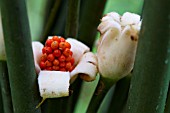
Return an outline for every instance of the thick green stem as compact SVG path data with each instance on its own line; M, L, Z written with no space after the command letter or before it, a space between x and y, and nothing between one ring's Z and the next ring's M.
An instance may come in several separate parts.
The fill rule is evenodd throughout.
M0 89L0 112L0 113L4 113L3 106L2 93ZM1 89L1 78L0 80L0 87ZM2 73L1 68L0 69L0 73Z
M126 103L129 90L130 83L131 77L131 75L129 75L119 81L117 82L114 93L113 94L112 98L108 111L108 113L114 113L112 112L117 113L122 113L122 111Z
M109 90L113 85L114 84L112 80L105 78L101 77L99 80L99 81L94 94L93 95L91 100L89 104L86 112L89 113L97 113L98 110L104 98Z
M100 21L100 20L102 17L104 8L107 0L85 0L81 2L83 3L83 5L81 13L80 22L81 24L80 25L78 39L79 40L86 44L87 45L91 48L92 48L94 41L96 37L97 31L97 26L99 25Z
M170 85L169 83L168 93L166 101L166 104L164 113L170 113Z
M14 113L40 113L40 107L39 109L35 109L36 105L40 102L39 97L37 83L37 77L35 71L31 42L31 39L29 27L27 14L25 2L24 0L1 0L1 12L3 29L4 33L5 45L6 49L7 61L11 91Z
M79 18L79 13L80 1L82 0L68 0L68 8L67 12L68 10L67 15L66 25L65 32L65 37L70 37L77 38L78 34L78 30Z
M42 36L40 41L42 42L46 42L45 41L47 38L49 34L52 29L54 22L55 24L56 15L59 9L60 3L61 5L61 0L55 0L55 2L52 8L49 16L48 19L47 23L45 24L45 28Z
M169 59L170 61L170 32L169 34L170 28L170 17L169 19L170 12L169 7L170 9L170 2L167 0L156 0L158 1L152 0L146 0L144 5L143 18L142 28L140 34L139 42L135 64L131 82L130 91L127 104L126 109L124 113L163 113L164 111L165 103L169 84L170 64ZM160 13L158 15L158 12L162 12Z
M6 61L0 61L0 73L1 87L2 96L3 100L1 101L3 101L3 105L4 113L13 113L13 109L12 102L11 94L9 81L8 72Z

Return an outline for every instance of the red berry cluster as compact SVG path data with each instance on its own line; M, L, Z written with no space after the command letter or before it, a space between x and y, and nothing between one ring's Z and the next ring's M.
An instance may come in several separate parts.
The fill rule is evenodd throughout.
M69 43L63 38L62 37L60 38L57 36L53 36L52 39L47 39L45 45L46 46L42 49L42 53L43 53L41 57L40 64L39 64L41 69L44 70L49 70L53 71L51 70L58 71L69 71L71 72L73 70L74 66L73 67L74 62L74 58L72 56L73 53L72 52L70 49L71 47L70 43Z

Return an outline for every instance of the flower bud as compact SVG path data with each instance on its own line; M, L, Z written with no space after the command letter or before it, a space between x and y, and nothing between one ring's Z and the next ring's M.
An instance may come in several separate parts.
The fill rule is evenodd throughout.
M130 13L124 13L122 17L119 14L112 12L103 17L99 26L98 27L100 34L101 35L99 40L97 52L98 64L98 68L100 73L104 78L108 78L113 80L115 82L120 79L129 74L130 72L133 68L135 57L138 40L138 37L141 23L140 20L140 16L136 14Z

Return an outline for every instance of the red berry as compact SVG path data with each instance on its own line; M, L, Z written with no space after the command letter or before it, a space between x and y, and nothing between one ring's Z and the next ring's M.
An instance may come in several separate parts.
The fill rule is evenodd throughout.
M60 50L64 50L66 48L65 43L66 42L60 42L59 44L59 48Z
M59 65L59 62L56 58L53 62L54 67L55 66Z
M41 57L41 61L46 61L47 57L47 54L45 52Z
M68 71L72 66L71 62L67 62L65 66L65 67Z
M52 62L55 58L53 54L49 54L47 57L47 61L48 60Z
M73 69L74 71L74 66L73 66L69 69L68 70L70 73Z
M51 48L52 47L45 47L42 49L43 55L44 53L49 54L53 52Z
M65 68L61 68L58 70L62 71L66 71L66 69Z
M70 43L66 42L65 41L66 47L67 48L69 48L70 50L71 46Z
M66 56L66 60L67 62L71 61L72 58L70 54L67 58Z
M60 39L60 42L65 42L65 40L62 36Z
M73 52L71 50L70 53L71 57L73 54Z
M45 69L46 67L46 66L45 62L41 61L39 64L39 65L41 69Z
M45 42L45 46L51 47L51 43L54 41L51 39L47 39L46 44Z
M58 71L60 69L59 66L53 66L52 69L56 71Z
M53 70L52 67L47 67L46 70L51 71Z
M63 53L66 57L70 55L70 49L66 48Z
M52 63L51 62L47 60L45 63L45 64L47 67L51 67L52 65Z
M60 62L59 66L61 67L65 67L66 63L65 65L65 62Z
M70 61L73 66L74 63L74 58L70 58L72 59Z
M60 43L60 38L57 36L53 36L52 40L53 38L53 41L58 41L56 42Z
M64 62L66 59L67 58L63 55L61 55L58 60L61 62Z
M51 47L53 50L58 49L58 42L57 41L53 41L51 44Z
M54 50L53 55L56 57L60 57L61 55L61 51L57 49L58 50Z

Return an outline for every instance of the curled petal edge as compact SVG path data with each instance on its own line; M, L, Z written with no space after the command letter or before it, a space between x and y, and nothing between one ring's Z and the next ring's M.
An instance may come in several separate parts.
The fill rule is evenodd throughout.
M96 55L95 56L92 52L88 52L84 54L80 60L80 61L75 68L71 73L71 79L70 81L71 83L74 82L74 81L78 75L84 80L89 82L95 80L97 72L98 72L97 65L98 65Z

